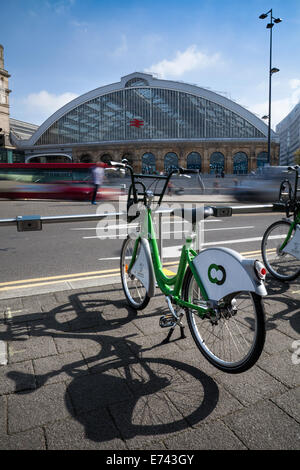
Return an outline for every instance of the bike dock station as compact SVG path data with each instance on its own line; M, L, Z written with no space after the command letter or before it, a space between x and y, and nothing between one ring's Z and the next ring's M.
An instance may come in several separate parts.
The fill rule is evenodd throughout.
M158 327L159 316L166 307L163 295L156 295L145 310L137 313L126 304L120 280L114 279L113 283L97 286L0 299L0 434L0 449L92 449L114 451L150 450L156 454L175 451L214 450L278 449L295 450L299 448L300 417L299 412L299 314L300 308L299 279L287 284L271 279L266 280L268 295L266 299L267 335L264 352L256 365L244 374L225 374L212 366L201 356L189 334L184 340L175 335L169 343L163 344L166 332ZM0 220L0 227L14 226L19 232L41 231L45 225L102 220L111 216L116 220L122 220L126 214L122 212L57 216L22 216ZM272 212L273 205L235 205L231 206L233 214ZM158 213L158 231L159 251L164 254L162 220L172 209L161 209ZM197 245L201 246L201 237L197 237Z

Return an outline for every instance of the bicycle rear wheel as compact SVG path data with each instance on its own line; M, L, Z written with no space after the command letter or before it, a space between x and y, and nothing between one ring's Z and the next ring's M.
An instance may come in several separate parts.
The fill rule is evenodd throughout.
M201 318L195 309L186 308L188 326L196 345L207 360L220 370L230 373L241 373L251 368L259 358L265 342L265 316L261 297L253 292L242 291L230 295L220 301L217 309ZM184 300L197 305L204 303L200 290L190 268L188 268L184 283L183 292Z
M262 256L266 267L272 276L281 281L290 281L296 279L300 274L300 261L290 254L281 252L280 247L287 236L291 226L292 222L285 220L279 220L269 226L264 234L261 246ZM294 229L291 238L292 238L295 232Z
M150 299L144 286L134 275L130 273L128 269L134 250L136 240L133 239L128 236L124 241L122 246L120 263L121 279L123 288L126 298L128 302L131 307L137 310L144 309L148 304ZM141 245L139 244L136 255L138 256Z

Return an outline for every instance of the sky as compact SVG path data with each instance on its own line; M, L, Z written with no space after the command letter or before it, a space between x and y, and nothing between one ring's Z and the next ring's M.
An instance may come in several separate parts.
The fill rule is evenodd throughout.
M271 124L273 129L290 112L300 100L300 0L109 0L1 0L1 17L0 42L4 47L5 69L10 73L10 114L12 118L39 125L64 104L86 92L111 83L119 82L122 77L134 72L148 72L159 78L189 83L213 90L242 105L259 117L268 114L270 31L266 26L270 19L259 20L259 15L273 9L273 16L283 21L273 26L272 66L279 68L280 72L272 75L272 103Z

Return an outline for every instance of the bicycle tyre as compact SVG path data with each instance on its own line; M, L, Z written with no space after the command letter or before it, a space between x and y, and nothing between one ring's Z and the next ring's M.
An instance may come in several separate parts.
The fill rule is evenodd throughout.
M288 233L292 222L287 220L279 220L270 225L265 232L262 240L261 247L262 257L265 265L271 275L276 279L282 281L291 281L297 278L300 274L300 262L294 257L288 254L279 254L279 248L282 243L284 238ZM275 237L277 238L270 238Z
M148 304L150 299L145 288L139 280L133 276L128 273L128 262L127 260L131 259L135 242L136 241L129 236L124 240L121 251L120 266L121 279L123 290L128 303L133 309L137 310L141 310L145 308Z
M186 307L186 313L188 326L195 343L202 354L212 365L226 373L236 374L244 372L252 367L256 363L260 356L264 347L266 331L265 322L265 313L261 296L253 292L244 291L246 292L238 292L234 294L237 305L237 311L233 314L228 312L220 313L219 319L210 315L206 315L202 318L192 309ZM183 288L183 297L185 301L190 301L195 304L195 294L197 297L197 301L201 300L200 290L190 268L188 268L185 276ZM246 299L250 300L250 307L248 311L245 304L238 310L238 298L241 298L240 305L244 303ZM226 298L221 300L226 303ZM241 351L242 356L238 357Z

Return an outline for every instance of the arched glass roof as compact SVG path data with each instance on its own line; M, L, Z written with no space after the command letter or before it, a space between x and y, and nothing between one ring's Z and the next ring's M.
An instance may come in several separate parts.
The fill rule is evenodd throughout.
M267 135L267 126L253 114L236 103L208 90L195 86L182 83L156 79L148 74L135 73L122 78L121 82L99 88L77 98L63 107L43 123L28 142L29 145L74 145L82 143L97 143L106 142L162 140L251 139L265 139Z

